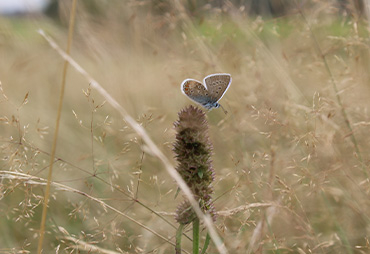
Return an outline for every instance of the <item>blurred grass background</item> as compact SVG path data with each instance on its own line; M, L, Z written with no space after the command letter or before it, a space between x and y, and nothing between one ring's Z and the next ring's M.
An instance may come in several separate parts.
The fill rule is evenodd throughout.
M216 172L214 200L219 215L215 225L230 253L369 253L369 131L369 22L365 6L356 1L166 1L78 1L75 32L71 56L89 72L143 126L166 155L172 159L173 125L179 110L191 103L180 91L180 83L187 78L201 80L208 74L226 72L232 75L233 83L221 102L229 114L216 109L207 114L214 148L213 164ZM177 187L158 160L144 147L143 142L114 109L96 92L80 74L70 67L68 77L52 181L76 190L53 186L49 205L44 253L174 253L173 246L138 224L94 201L92 197L100 199L173 242L177 225L172 214L182 199L181 195L174 199ZM62 48L66 48L68 20L71 1L54 2L45 14L5 16L0 17L0 79L2 86L0 97L0 168L1 172L0 221L0 253L36 253L44 188L43 182L46 178L60 88L63 60L36 31L42 27ZM183 250L191 253L191 240L183 238ZM211 244L208 253L217 253L216 248Z

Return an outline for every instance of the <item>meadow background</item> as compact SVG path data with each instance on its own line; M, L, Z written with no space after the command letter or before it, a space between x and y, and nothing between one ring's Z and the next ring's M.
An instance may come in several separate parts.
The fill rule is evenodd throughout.
M233 83L221 101L228 114L217 108L208 112L209 134L214 147L213 164L216 173L214 201L218 216L215 226L230 253L370 253L369 233L370 187L369 179L370 125L370 91L369 18L366 5L359 5L359 1L271 1L233 1L164 1L114 0L108 1L78 1L71 56L119 102L136 121L140 123L167 157L176 165L172 148L175 137L173 125L179 111L192 102L180 92L180 83L187 78L201 80L208 74L222 72L232 74ZM174 253L173 245L177 224L173 217L176 207L184 198L180 195L174 200L177 185L138 135L100 94L89 86L89 82L73 68L69 66L54 168L43 253ZM60 90L64 60L36 31L41 28L65 50L67 42L68 22L72 1L60 1L57 9L50 8L46 14L6 16L0 17L0 243L0 253L36 253L44 195ZM189 238L183 237L183 253L191 253L191 227L187 227ZM218 253L212 242L207 253Z

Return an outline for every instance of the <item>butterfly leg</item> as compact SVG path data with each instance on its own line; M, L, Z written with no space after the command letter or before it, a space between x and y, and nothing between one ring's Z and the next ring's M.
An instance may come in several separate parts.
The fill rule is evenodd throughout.
M227 113L228 115L228 110L227 112L221 104L219 104L226 116Z

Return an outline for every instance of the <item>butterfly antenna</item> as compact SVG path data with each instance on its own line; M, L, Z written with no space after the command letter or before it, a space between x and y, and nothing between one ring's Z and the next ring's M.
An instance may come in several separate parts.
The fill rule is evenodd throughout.
M228 111L227 112L221 104L219 104L223 111L224 111L225 115L229 112Z

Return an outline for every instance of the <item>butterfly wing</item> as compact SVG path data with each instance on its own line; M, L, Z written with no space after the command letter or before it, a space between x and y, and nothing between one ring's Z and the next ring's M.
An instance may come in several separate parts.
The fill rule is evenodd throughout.
M187 79L182 82L181 87L181 91L192 100L195 102L207 107L207 105L212 104L217 101L218 100L216 100L210 96L209 92L204 85L200 82L196 80L191 79Z
M212 74L205 77L203 81L208 91L211 96L213 101L216 102L220 100L223 96L227 90L229 88L232 81L231 75L226 73L220 73L218 74Z

